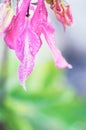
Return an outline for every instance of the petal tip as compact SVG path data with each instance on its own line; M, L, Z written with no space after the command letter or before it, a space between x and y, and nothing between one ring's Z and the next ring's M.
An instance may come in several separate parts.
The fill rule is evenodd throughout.
M23 83L21 83L22 86L25 92L27 91L26 85L24 81Z
M71 69L73 68L71 64L68 64L68 68Z

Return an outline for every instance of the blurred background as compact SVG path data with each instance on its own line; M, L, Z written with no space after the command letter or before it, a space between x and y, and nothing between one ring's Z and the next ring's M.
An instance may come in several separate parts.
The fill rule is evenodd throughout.
M18 76L17 72L19 64L20 64L16 57L14 52L6 47L2 37L0 40L0 96L0 130L86 130L86 36L85 38L86 30L86 13L85 15L86 10L85 6L86 4L85 0L71 0L70 3L74 19L74 24L70 27L67 28L65 32L62 26L55 18L54 14L50 11L48 7L50 17L53 19L52 23L56 31L55 36L58 47L62 52L67 61L72 64L73 68L72 70L64 69L65 70L57 69L55 66L49 49L44 38L43 39L43 45L37 55L34 69L32 73L28 78L27 83L27 91L24 91L22 87L19 83Z

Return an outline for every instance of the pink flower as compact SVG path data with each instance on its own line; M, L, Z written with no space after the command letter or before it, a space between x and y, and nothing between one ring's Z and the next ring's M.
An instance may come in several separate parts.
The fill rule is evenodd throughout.
M51 6L50 6L52 10L53 10L55 14L57 19L65 26L67 25L71 25L73 22L73 20L72 15L70 10L70 6L63 1L61 0L51 0Z
M44 0L38 0L38 3L34 13L33 14L33 15L26 17L26 14L29 14L30 9L28 11L28 7L30 8L30 0L23 0L23 1L20 8L17 13L13 18L11 22L11 23L7 29L6 34L5 32L5 37L4 39L6 43L10 48L14 50L18 58L21 62L21 64L19 67L19 77L20 81L24 88L25 88L25 82L28 76L29 76L33 69L34 65L35 57L40 48L42 44L42 41L40 37L42 33L43 34L51 50L52 55L54 59L55 63L58 68L64 68L66 67L71 68L71 65L67 63L67 62L63 57L60 51L56 48L54 34L54 29L50 24L48 20L48 14L45 5Z

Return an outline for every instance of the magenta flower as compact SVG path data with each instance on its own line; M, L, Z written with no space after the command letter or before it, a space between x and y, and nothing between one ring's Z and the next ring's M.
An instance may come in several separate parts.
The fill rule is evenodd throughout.
M32 15L28 13L30 13L31 3L30 5L30 0L23 0L23 1L20 8L18 9L16 14L13 18L5 33L5 35L4 39L6 43L10 48L14 50L18 58L21 62L21 64L19 67L19 77L20 81L24 88L25 88L25 82L28 76L29 76L33 69L34 65L35 57L41 46L43 41L42 41L40 37L42 33L43 34L49 46L53 57L56 65L56 67L61 68L66 68L64 67L71 68L71 65L67 63L67 62L63 57L60 51L56 48L54 34L54 29L50 24L48 20L48 14L45 5L44 0L38 0L38 3L36 8Z

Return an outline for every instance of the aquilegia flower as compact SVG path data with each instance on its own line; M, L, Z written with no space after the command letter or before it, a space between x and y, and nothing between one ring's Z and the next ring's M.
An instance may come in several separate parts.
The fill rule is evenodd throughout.
M41 34L43 34L49 46L53 57L57 68L69 68L73 67L69 64L67 62L63 57L60 51L56 48L54 34L54 29L51 25L48 19L48 13L45 5L45 1L43 0L37 0L39 1L35 4L33 4L32 5L31 0L22 0L22 2L19 7L17 4L16 8L16 14L13 16L11 21L9 25L4 32L5 32L4 40L9 47L10 48L14 50L17 56L21 63L19 67L19 71L18 72L20 81L24 88L25 88L25 81L32 71L34 66L35 57L41 46L43 42L41 38ZM67 19L62 23L68 25L72 22L67 21ZM64 11L64 15L66 18L66 15ZM20 1L17 2L18 5ZM61 16L59 13L57 14L60 16ZM66 12L68 16L68 12ZM51 5L52 7L52 2ZM70 15L70 10L69 13Z

